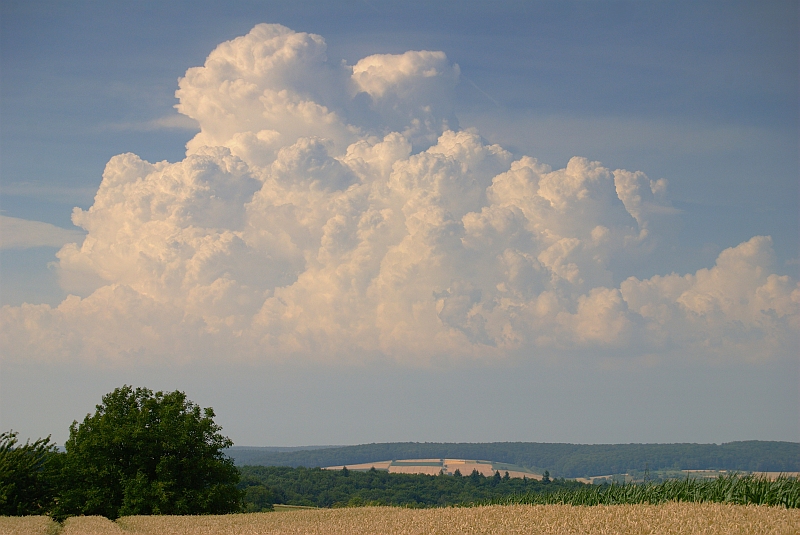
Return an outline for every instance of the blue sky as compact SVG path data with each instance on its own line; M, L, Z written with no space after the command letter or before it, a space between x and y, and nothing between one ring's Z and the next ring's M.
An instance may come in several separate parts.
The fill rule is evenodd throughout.
M164 389L184 388L193 400L217 408L223 426L240 445L286 445L404 440L524 440L590 442L710 441L800 438L795 287L798 276L798 4L794 2L408 2L190 2L9 2L0 7L0 213L4 218L0 304L9 306L0 327L5 334L0 386L0 425L33 436L51 434L62 442L69 422L90 410L103 393L126 381ZM72 225L73 207L89 210L111 157L130 152L149 162L181 162L199 124L175 112L177 81L222 43L246 34L258 23L274 23L324 37L330 71L376 54L401 54L410 50L444 51L438 73L459 65L455 85L447 88L446 105L462 129L474 128L486 145L497 144L507 151L503 166L528 154L559 171L576 155L600 162L609 170L642 171L651 182L666 178L666 191L647 221L635 221L650 234L633 255L609 252L605 271L583 276L585 287L552 286L575 321L563 340L550 343L525 331L510 350L480 341L491 334L488 273L458 275L468 282L427 288L428 295L468 296L481 307L488 334L463 317L447 316L447 297L439 305L440 336L467 336L471 342L432 349L427 356L412 342L361 344L356 334L344 341L268 349L256 342L245 359L191 352L194 342L182 340L160 346L108 339L67 323L57 336L80 341L56 349L42 341L57 335L38 330L18 339L15 331L22 303L58 305L71 293L86 301L97 286L79 286L74 270L54 256L64 243L80 242L87 231ZM721 332L741 332L744 340L725 356L730 339L705 322L691 342L674 337L681 324L663 325L668 341L655 343L623 282L670 275L702 277L697 270L712 269L722 252L749 242L755 236L771 236L771 245L758 244L756 272L787 278L762 313L780 318L773 326L732 311ZM600 287L622 293L631 334L623 341L586 338L578 306ZM150 282L114 274L110 263L92 275L158 301ZM736 280L754 291L740 295L723 285L701 291L722 301L762 295L768 283ZM610 185L608 211L636 217ZM276 429L251 425L258 414L278 412ZM436 406L455 419L441 427L425 415ZM307 86L341 116L349 113L324 100L324 84ZM540 265L557 274L544 250L537 250ZM541 292L547 285L534 277L524 291ZM495 427L470 428L475 413ZM73 261L103 264L84 250ZM109 215L92 223L99 229L122 214ZM598 225L579 207L575 219ZM393 424L382 423L384 414L399 412ZM765 344L764 355L752 354L760 339ZM628 396L650 400L632 407ZM65 231L24 222L46 222ZM306 332L296 324L284 332ZM43 409L61 399L53 413Z

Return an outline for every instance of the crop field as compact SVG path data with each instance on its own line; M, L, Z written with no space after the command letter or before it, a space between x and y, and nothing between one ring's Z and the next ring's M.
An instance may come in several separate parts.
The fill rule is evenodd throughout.
M653 481L682 480L689 479L711 480L732 475L736 475L741 477L746 476L773 481L783 478L791 478L796 479L800 478L800 472L793 471L779 472L771 472L720 470L655 470L645 474L639 471L632 474L626 473L599 475L570 478L579 482L589 484L631 483L643 483L648 480Z
M596 505L639 504L658 504L672 501L701 503L712 502L736 505L757 505L780 506L796 509L800 508L800 481L782 475L774 479L749 475L742 477L733 474L712 480L687 479L683 480L670 480L659 483L608 485L587 487L575 490L565 490L552 493L531 493L500 498L491 503L496 504L522 504L535 505L560 504L589 506Z
M141 516L123 517L114 522L101 517L75 517L67 519L62 528L45 517L8 518L0 516L0 535L107 535L267 535L276 534L353 535L396 534L400 535L463 534L544 534L561 535L584 534L737 534L794 535L800 531L800 510L775 507L671 502L659 505L574 506L566 505L519 505L424 509L372 507L333 509L310 509L285 512L198 516Z
M54 535L59 533L60 528L59 524L46 516L34 516L16 517L0 516L0 535Z

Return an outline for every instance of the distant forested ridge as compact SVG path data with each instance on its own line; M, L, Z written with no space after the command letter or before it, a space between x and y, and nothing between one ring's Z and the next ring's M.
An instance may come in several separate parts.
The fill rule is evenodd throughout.
M514 464L540 471L549 470L552 476L566 478L625 473L631 470L645 470L692 469L789 472L800 472L800 443L771 441L740 441L721 444L631 444L589 445L558 443L505 442L489 443L382 443L285 451L251 447L234 447L226 451L238 465L325 467L402 459L449 458L480 459Z

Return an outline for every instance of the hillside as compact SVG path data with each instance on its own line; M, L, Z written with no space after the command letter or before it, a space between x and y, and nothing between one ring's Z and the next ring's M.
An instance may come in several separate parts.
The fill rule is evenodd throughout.
M539 473L548 469L552 476L573 478L602 474L620 474L631 470L700 469L783 472L800 472L800 443L769 441L742 441L720 444L617 444L589 445L558 443L503 442L491 443L381 443L284 451L277 451L271 448L234 447L226 451L238 465L326 467L340 465L352 465L386 460L440 458L484 459L521 466Z

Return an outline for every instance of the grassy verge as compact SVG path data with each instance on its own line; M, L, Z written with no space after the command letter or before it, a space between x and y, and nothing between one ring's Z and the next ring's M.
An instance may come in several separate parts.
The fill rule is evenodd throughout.
M291 511L302 510L317 509L317 507L309 506L284 505L279 504L275 504L273 507L275 512L286 512Z

